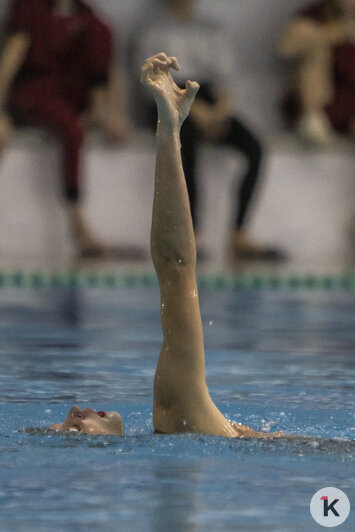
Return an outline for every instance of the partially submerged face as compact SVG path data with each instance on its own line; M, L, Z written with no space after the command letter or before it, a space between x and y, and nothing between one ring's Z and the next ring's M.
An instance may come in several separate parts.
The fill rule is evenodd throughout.
M109 412L107 413L102 411L96 412L92 409L86 408L81 409L74 405L70 410L67 417L63 423L57 424L52 424L49 428L54 430L80 432L87 434L101 434L124 435L124 426L121 416L116 412Z

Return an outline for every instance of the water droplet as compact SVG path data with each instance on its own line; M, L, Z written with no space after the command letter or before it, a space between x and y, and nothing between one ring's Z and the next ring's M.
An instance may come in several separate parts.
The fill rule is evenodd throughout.
M182 259L178 259L177 263L178 261L178 264L182 264Z
M214 323L215 322L211 320L210 322L209 320L209 326L212 326Z

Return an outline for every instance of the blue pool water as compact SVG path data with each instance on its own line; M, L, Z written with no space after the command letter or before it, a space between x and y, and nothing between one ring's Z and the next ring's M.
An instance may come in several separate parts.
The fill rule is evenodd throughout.
M152 381L161 342L158 293L156 289L79 289L33 290L1 289L0 295L0 532L37 531L173 531L242 531L308 532L322 529L311 518L308 505L312 496L321 487L333 486L344 490L354 505L354 434L355 294L343 292L202 291L201 302L205 332L207 378L211 395L226 416L259 429L282 430L300 435L299 439L288 441L232 440L201 435L158 436L152 433ZM20 429L27 427L43 427L63 419L72 404L104 410L117 409L125 420L126 437L47 434L44 430L30 434ZM355 530L355 520L351 515L339 530ZM307 435L319 437L314 441L301 438Z

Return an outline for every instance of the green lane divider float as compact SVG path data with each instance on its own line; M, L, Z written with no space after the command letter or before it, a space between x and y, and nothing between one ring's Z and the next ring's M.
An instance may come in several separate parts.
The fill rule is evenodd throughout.
M341 275L263 275L199 275L198 284L200 288L207 289L235 290L336 290L355 291L355 272ZM29 288L33 289L50 288L105 288L109 289L122 288L148 288L157 286L157 280L155 274L130 274L108 273L69 273L44 273L38 272L28 273L27 272L0 273L0 288Z

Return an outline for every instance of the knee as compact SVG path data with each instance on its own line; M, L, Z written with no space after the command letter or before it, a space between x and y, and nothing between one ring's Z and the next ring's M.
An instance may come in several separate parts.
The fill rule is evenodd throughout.
M303 34L301 33L300 37L304 42L304 43L309 45L310 48L315 47L319 47L323 48L327 47L330 43L329 44L329 39L327 33L324 28L321 24L315 21L305 21L303 25Z
M307 58L307 53L314 53L315 48L326 47L329 45L326 32L324 30L321 24L306 18L300 18L289 26L284 33L281 39L278 47L280 56L286 59L291 59L299 57Z

